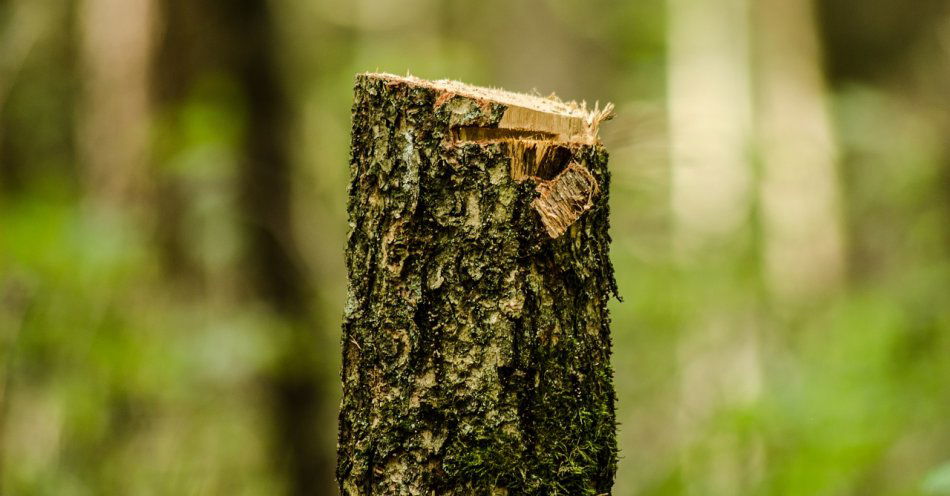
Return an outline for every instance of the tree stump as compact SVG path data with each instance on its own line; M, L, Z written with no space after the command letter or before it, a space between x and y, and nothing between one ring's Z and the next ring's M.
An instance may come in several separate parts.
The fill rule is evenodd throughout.
M607 302L617 291L609 258L607 154L596 135L599 123L610 115L610 108L591 111L572 103L461 84L374 73L356 76L346 258L349 286L343 325L343 398L340 416L337 477L344 495L522 495L609 495L616 468L615 410Z

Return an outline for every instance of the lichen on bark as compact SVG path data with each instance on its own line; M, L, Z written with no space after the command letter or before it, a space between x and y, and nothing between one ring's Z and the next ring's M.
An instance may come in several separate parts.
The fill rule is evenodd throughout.
M349 285L343 325L343 399L341 408L337 474L342 494L445 495L597 495L610 493L617 457L607 301L617 293L609 257L607 152L596 140L563 140L540 133L467 132L474 140L460 139L459 128L498 129L511 104L413 79L364 73L356 77L348 212L350 228L346 250ZM581 166L597 185L584 209L571 207L576 216L556 238L546 227L535 205L560 171L547 171L548 177L525 174L513 178L512 167L528 141L541 139L560 149L543 168Z

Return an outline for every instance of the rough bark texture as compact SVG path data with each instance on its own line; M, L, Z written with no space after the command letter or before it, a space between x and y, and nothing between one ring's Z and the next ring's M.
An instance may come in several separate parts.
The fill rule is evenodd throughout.
M353 119L347 260L349 287L343 329L343 388L337 475L343 495L393 494L590 495L610 494L617 457L607 301L617 292L608 255L607 153L597 140L561 140L550 133L496 129L510 106L490 99L455 93L418 80L373 74L357 75ZM563 212L554 231L541 217ZM557 205L549 196L563 195L564 205Z

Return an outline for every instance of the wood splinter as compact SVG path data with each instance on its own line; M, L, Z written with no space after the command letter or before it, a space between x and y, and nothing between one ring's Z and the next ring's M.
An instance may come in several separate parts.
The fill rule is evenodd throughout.
M552 181L542 181L536 189L541 195L531 203L538 213L547 232L551 238L556 238L563 234L583 213L593 207L593 197L599 192L597 181L590 172L583 166L574 161Z

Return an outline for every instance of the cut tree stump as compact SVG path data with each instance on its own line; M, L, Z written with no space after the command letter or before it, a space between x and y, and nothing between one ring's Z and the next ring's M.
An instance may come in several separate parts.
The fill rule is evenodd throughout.
M340 416L337 477L344 495L609 495L616 470L615 408L607 301L617 293L609 256L607 154L596 135L599 123L610 115L610 109L589 111L577 104L456 83L370 73L356 76L346 259L350 283L343 324L343 398Z

